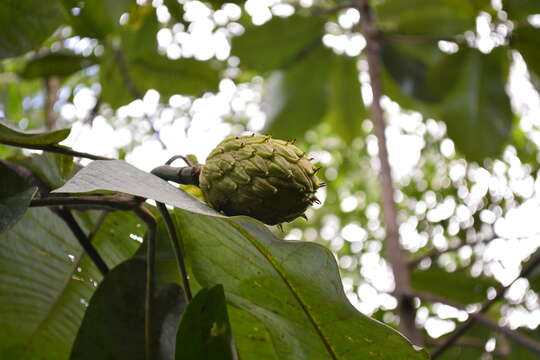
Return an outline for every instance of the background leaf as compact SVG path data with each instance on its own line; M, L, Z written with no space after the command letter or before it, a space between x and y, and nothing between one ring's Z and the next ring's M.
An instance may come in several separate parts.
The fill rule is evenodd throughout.
M330 84L329 85L332 57L332 50L326 48L322 45L308 53L286 70L274 73L267 82L266 87L265 101L262 105L267 117L268 124L266 132L278 138L290 139L302 136L306 130L313 127L322 121L328 108Z
M228 316L223 286L217 285L209 289L201 289L197 295L193 298L182 317L182 320L178 329L176 345L176 360L218 359L222 360L233 359L237 359L236 351Z
M97 59L92 56L87 57L70 52L64 51L62 52L56 52L40 55L27 62L19 75L23 78L28 79L55 76L67 76L72 74L96 63Z
M490 287L496 287L498 283L494 280L486 277L473 277L465 271L458 270L453 272L449 272L436 266L432 266L427 270L416 270L411 273L411 282L414 289L434 294L446 299L452 300L464 305L483 302L487 297L487 292Z
M74 0L61 0L61 1L70 17L70 22L77 34L83 36L101 39L110 33L114 32L120 28L119 20L121 15L129 11L130 7L135 6L135 0L88 0L84 1Z
M74 360L85 359L145 359L145 333L144 329L145 319L144 303L145 295L146 261L134 258L124 262L112 270L99 285L91 299L75 341L70 359ZM155 359L173 359L174 349L174 340L180 316L186 304L182 290L177 284L169 284L156 291L154 302L155 317L153 322L155 339L158 344L154 344Z
M504 145L511 135L513 115L510 105L510 100L505 91L505 85L508 69L505 49L497 48L487 55L473 49L463 50L453 55L462 57L461 70L457 85L445 100L442 112L442 120L446 123L449 137L455 142L457 149L463 153L468 160L481 161L486 157L495 156L500 153Z
M0 121L0 143L8 145L21 146L44 147L44 146L56 144L67 138L70 132L70 129L66 129L44 132L25 132L13 129L11 126L4 122Z
M32 198L36 191L36 189L25 184L23 179L7 166L0 162L0 174L3 174L0 178L0 233L4 232L16 224L26 211Z
M331 124L333 128L345 141L350 142L362 133L361 127L363 119L368 116L366 109L363 102L360 86L359 75L356 63L357 57L339 56L333 56L330 82L331 82L329 111L326 116L327 121Z
M0 59L17 56L22 54L35 48L50 36L65 20L66 16L60 4L55 0L48 1L18 0L5 0L0 3L0 38Z
M232 55L240 57L241 67L259 72L265 72L279 69L295 63L299 55L321 44L321 39L324 32L324 19L316 16L309 16L294 15L285 18L274 17L266 23L260 26L251 25L246 28L245 32L242 36L233 38L232 43Z
M28 210L23 218L14 227L0 235L0 325L3 330L0 334L0 358L7 359L33 360L37 358L55 360L67 359L87 305L101 276L64 223L47 208L33 208ZM96 233L92 242L110 267L132 255L139 243L130 238L130 234L141 234L137 227L138 220L134 215L127 213L114 213L107 216L100 230ZM92 231L97 214L80 215L76 218L86 232Z

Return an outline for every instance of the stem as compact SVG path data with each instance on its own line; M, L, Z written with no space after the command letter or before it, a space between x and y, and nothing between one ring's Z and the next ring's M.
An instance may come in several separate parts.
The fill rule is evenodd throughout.
M76 151L64 146L60 145L31 145L27 144L25 145L21 145L17 143L13 143L8 141L3 141L2 144L5 145L24 148L39 150L67 155L95 160L111 160L113 159L97 155L81 152Z
M154 351L152 332L153 326L152 320L153 312L153 302L155 287L155 270L156 240L157 226L156 219L149 210L142 206L140 206L133 211L145 222L148 228L148 236L146 270L146 281L145 304L145 359L150 360L152 359Z
M180 277L181 278L188 302L192 301L192 295L186 268L182 251L182 247L177 235L174 224L170 215L166 207L163 203L156 201L157 206L161 214L165 221L175 256Z
M69 210L60 208L61 209L50 209L55 213L66 223L79 242L82 247L91 260L101 273L104 277L109 271L109 268L90 241L90 237L86 236L78 223Z
M379 177L382 190L383 212L386 234L386 255L391 265L395 281L395 294L398 300L398 312L400 320L400 331L416 345L422 345L422 339L415 325L416 311L412 299L408 295L411 289L409 269L400 245L398 217L396 205L394 201L394 188L385 135L385 123L382 109L380 102L382 95L382 83L380 75L380 46L377 39L378 31L374 22L367 0L356 0L355 4L360 13L360 24L362 33L366 40L366 53L373 96L371 111L372 118L374 122L375 132L378 142L378 155L381 167Z
M482 313L475 313L477 321L490 328L501 333L502 334L531 351L540 355L540 342L535 341L528 337L518 332L502 326L498 324ZM461 310L466 311L464 307L451 301L444 299L433 294L423 292L412 294L424 301L433 303L436 302L445 304Z
M49 197L31 200L30 207L53 206L76 206L80 205L91 206L98 206L116 210L132 210L141 204L144 199L127 194L119 193L114 195L93 195L75 196Z
M485 313L496 302L500 299L513 284L517 280L520 278L526 278L536 267L540 265L540 252L538 252L522 269L521 273L509 284L506 286L499 286L496 290L496 295L491 299L485 302L477 312L470 315L468 319L447 338L433 353L431 359L435 359L441 355L451 346L478 320L479 314Z

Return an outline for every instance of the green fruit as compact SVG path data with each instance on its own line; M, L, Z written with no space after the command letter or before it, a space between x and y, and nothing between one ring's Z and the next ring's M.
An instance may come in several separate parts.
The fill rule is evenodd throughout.
M227 215L248 215L270 225L293 221L296 217L303 216L307 207L318 201L315 195L316 190L324 185L315 175L317 170L303 152L290 142L274 139L269 136L252 135L228 138L222 142L210 153L200 175L200 187L206 200L216 209Z

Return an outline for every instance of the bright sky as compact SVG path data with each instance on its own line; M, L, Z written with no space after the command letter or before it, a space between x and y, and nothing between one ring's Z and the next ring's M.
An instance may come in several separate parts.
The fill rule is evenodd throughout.
M83 88L76 93L72 104L64 105L60 110L62 117L74 122L70 137L63 143L77 150L108 156L117 156L116 149L130 143L133 136L142 143L127 154L127 161L148 172L175 154L195 154L201 163L213 148L230 133L239 131L222 120L232 114L241 114L249 120L248 129L256 132L263 128L266 119L260 107L260 83L237 85L228 79L221 81L218 94L208 94L196 100L177 95L165 100L166 106L160 105L159 93L150 89L142 99L118 109L112 122L98 115L91 126L77 121L85 118L96 101L95 92L90 88ZM524 172L518 159L509 149L504 156L510 164L511 181L508 185L481 168L468 175L473 177L476 183L471 192L471 201L480 200L489 188L511 188L531 199L496 220L495 229L500 238L492 242L482 256L491 263L485 271L507 285L519 272L519 261L532 253L540 244L540 206L538 194L540 183ZM205 61L213 57L228 61L233 67L239 60L230 56L229 37L243 33L242 26L234 22L239 18L241 9L233 4L227 4L220 10L213 12L203 3L192 1L186 7L186 19L194 22L187 31L180 24L172 29L162 29L157 35L160 48L169 58L192 57ZM391 164L397 180L409 175L416 167L424 144L423 135L426 131L443 136L445 128L435 121L424 121L420 114L402 111L397 104L385 99L383 104L390 118L387 133ZM393 280L388 265L379 255L375 242L371 242L372 250L361 256L361 274L365 280L356 293L352 292L352 280L345 278L344 285L351 301L360 310L370 315L380 306L387 309L395 308L397 301L385 293L393 289ZM523 60L515 54L508 91L511 95L514 108L522 116L520 126L540 146L540 99L530 83ZM337 24L329 24L324 43L339 53L357 56L366 43L361 35L351 36L343 33L359 21L359 14L355 9L342 12ZM330 217L322 229L321 236L328 239L331 247L337 251L345 241L363 243L369 241L366 230L356 224L348 224L342 227ZM444 319L453 318L464 319L467 313L439 304L435 311L440 318L430 316L426 308L419 309L418 322L424 325L431 335L437 337L453 329L453 322ZM294 11L292 7L272 0L249 0L244 7L258 25L269 20L272 15L289 15ZM483 14L477 19L478 49L487 52L500 43L500 37L492 33L489 26L489 15ZM471 216L468 208L450 199L439 204L429 211L427 216L436 219L444 219L455 213L466 219ZM534 328L540 324L540 310L512 309L505 319L512 327L525 325ZM406 222L400 227L405 247L411 249L418 248L428 240L418 235L414 223ZM513 300L532 296L531 302L538 301L527 289L527 281L518 281L507 295ZM371 102L371 90L365 80L365 64L361 64L362 94L367 104ZM160 21L166 22L170 16L160 0L153 0ZM457 161L450 169L450 177L457 178L466 176L463 164ZM344 199L341 205L343 211L353 211L358 205L358 199L352 196ZM165 148L156 137L147 136L149 123L140 119L146 117L154 122ZM82 52L90 45L86 39L71 39L68 45ZM444 140L440 148L444 156L454 155L454 146L451 140ZM371 135L367 140L368 150L372 157L378 153L376 139ZM323 152L312 155L323 164L332 162L331 154ZM292 230L288 237L310 239L310 234ZM449 246L443 236L432 240L442 248ZM442 42L441 49L455 52L454 44ZM482 216L486 223L497 216L487 210ZM350 256L339 259L341 266L345 267L353 260ZM465 247L459 255L470 258L473 249ZM380 210L375 206L367 209L376 219ZM540 16L531 18L531 23L540 25ZM500 162L501 171L508 171L506 163ZM305 6L310 6L310 0L300 2ZM216 31L216 25L227 25Z

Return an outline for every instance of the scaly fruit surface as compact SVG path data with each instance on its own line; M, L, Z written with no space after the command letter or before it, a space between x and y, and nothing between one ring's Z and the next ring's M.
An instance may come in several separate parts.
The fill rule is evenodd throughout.
M315 195L316 190L324 185L316 176L317 170L301 150L290 142L274 139L269 136L253 135L228 138L220 143L209 155L200 175L200 187L207 201L216 209L227 215L248 215L270 225L293 221L296 217L303 216L306 209L318 200Z

